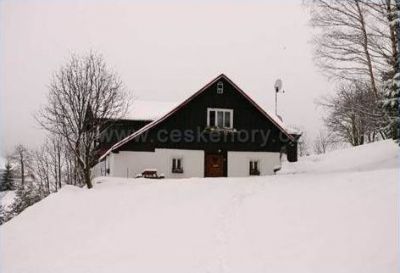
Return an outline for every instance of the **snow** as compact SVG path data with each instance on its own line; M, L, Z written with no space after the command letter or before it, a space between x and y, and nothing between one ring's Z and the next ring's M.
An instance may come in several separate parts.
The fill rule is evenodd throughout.
M8 210L13 203L14 203L14 198L15 200L16 195L15 191L2 191L4 192L0 192L0 205L7 210L7 208Z
M98 178L94 189L89 190L68 186L26 210L20 215L0 227L1 245L0 272L8 273L53 272L95 273L150 272L237 272L356 273L397 272L398 258L398 214L399 148L389 140L364 146L302 159L297 164L286 163L280 175L264 177L162 180Z
M0 156L0 170L5 169L6 162L5 158L4 158Z
M271 112L265 109L263 109L271 118L276 124L282 128L289 134L301 135L302 133L301 131L297 129L292 126L290 126L284 123L278 116Z
M283 167L281 174L306 173L325 173L340 172L367 171L373 169L394 169L400 166L398 159L399 151L395 143L391 140L386 141L376 142L371 144L354 147L343 150L334 151L324 155L316 155L300 158L298 162L288 164Z
M174 102L166 102L146 100L135 100L131 108L132 110L124 117L125 119L140 120L151 120L151 122L145 126L138 130L119 142L115 144L105 153L101 156L99 160L103 160L111 151L119 147L123 144L126 143L145 132L160 122L162 118L168 114L182 103ZM290 126L288 126L278 117L274 114L264 109L259 106L275 123L289 134L301 135L302 132Z
M147 100L134 100L131 106L131 110L125 118L129 119L144 120L155 120L159 119L175 108L180 103L174 102L161 101Z

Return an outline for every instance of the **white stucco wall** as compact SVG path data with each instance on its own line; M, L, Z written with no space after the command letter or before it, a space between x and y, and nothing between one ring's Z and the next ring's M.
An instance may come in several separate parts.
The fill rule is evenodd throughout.
M200 177L204 177L204 151L194 150L166 149L156 149L155 152L122 151L118 153L112 153L106 157L105 161L101 162L93 168L93 173L95 177L103 174L108 167L110 171L109 176L118 177L127 177L132 178L146 169L157 169L158 173L163 174L168 178L179 178ZM259 162L260 175L273 175L275 168L281 166L280 154L269 152L228 152L228 177L245 177L249 176L249 163L251 160ZM183 175L172 173L172 158L181 158L184 171Z
M104 167L104 164L105 166L104 162L100 162L94 166L91 170L92 177L97 177L102 176Z
M168 178L179 178L200 177L204 177L204 151L192 150L166 149L156 149L155 152L123 151L111 154L107 157L106 162L110 169L110 176L119 177L127 177L131 178L142 172L145 169L157 169L158 174L163 174ZM183 174L178 174L172 173L172 158L182 158Z
M270 175L274 174L274 168L281 166L280 153L266 152L228 152L228 177L244 177L249 176L249 163L251 160L258 161L259 167L260 175Z
M93 167L91 171L92 171L92 176L94 177L105 176L106 174L107 168L109 168L110 164L110 157L106 157L106 159L101 162L100 162Z

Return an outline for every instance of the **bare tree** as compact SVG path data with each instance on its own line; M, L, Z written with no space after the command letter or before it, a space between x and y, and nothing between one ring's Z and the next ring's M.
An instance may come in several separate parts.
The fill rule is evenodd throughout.
M310 155L310 139L306 129L298 126L292 126L296 131L301 132L301 137L299 138L297 143L298 155L301 157Z
M396 64L398 57L398 50L397 46L398 40L396 34L397 33L396 26L393 22L396 17L396 5L394 0L361 0L368 11L369 19L370 20L368 37L371 45L370 48L371 52L376 56L375 60L379 69L380 74L387 74L391 70L395 70Z
M80 180L78 179L79 175L79 168L77 165L77 161L75 156L73 152L69 151L65 146L64 150L65 154L64 153L65 167L64 183L70 185L80 186Z
M44 193L44 195L49 195L51 192L51 174L50 172L51 168L50 163L51 159L50 159L48 147L47 143L44 143L39 149L34 152L34 166L36 178L40 184L41 188Z
M337 141L336 140L333 134L332 134L325 130L320 130L317 135L314 141L313 146L314 153L318 154L322 154L326 153L329 149L333 148Z
M15 162L18 167L19 172L21 181L21 185L24 186L26 177L29 173L29 170L31 170L31 162L32 158L31 157L31 153L25 146L20 144L15 147L14 151L10 157L10 159L14 162Z
M56 135L51 135L45 144L49 152L51 171L51 173L53 177L54 184L54 188L56 192L62 187L62 177L63 157L62 159L63 145L62 139L61 137Z
M47 138L43 144L34 152L33 157L33 167L35 176L44 192L48 195L52 192L57 192L61 188L62 184L62 178L65 173L65 170L63 170L65 163L65 159L62 154L63 152L63 144L60 139L52 136Z
M124 90L122 82L115 73L111 72L107 67L101 55L90 53L86 56L79 56L73 55L69 61L56 72L49 88L48 101L47 105L42 108L38 116L38 120L42 127L51 133L62 137L68 148L73 154L82 175L82 179L88 188L92 188L91 175L91 169L97 160L94 147L94 142L97 136L97 129L103 126L109 120L115 119L121 117L126 111L129 105L130 100L127 94Z
M367 77L370 83L369 85L376 96L378 95L378 87L376 81L376 66L375 57L371 50L371 40L368 32L367 19L368 9L364 2L360 0L309 0L311 15L311 24L320 31L314 39L316 63L319 67L331 77L341 80L352 80Z
M324 119L325 123L331 134L354 146L362 145L366 142L373 142L379 138L385 138L381 122L386 118L382 108L376 102L376 98L369 87L361 82L356 82L351 84L343 84L336 95L327 97L318 103L327 111L327 115Z
M311 12L311 24L320 31L315 38L315 56L318 64L327 75L339 80L340 85L337 91L337 96L324 105L331 109L327 119L328 127L332 130L338 130L337 133L354 145L358 145L375 139L378 132L382 139L390 135L397 139L400 132L399 103L400 83L399 52L400 24L396 21L399 14L400 0L308 0ZM358 92L348 91L351 89L358 89ZM365 98L359 96L365 94ZM339 116L345 120L339 120ZM375 98L369 95L374 94Z

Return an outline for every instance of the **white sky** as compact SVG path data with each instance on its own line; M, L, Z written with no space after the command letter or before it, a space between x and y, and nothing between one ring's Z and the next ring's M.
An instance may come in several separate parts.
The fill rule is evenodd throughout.
M51 73L64 63L71 52L84 53L92 49L103 54L107 63L119 74L135 98L165 101L181 101L196 91L220 73L224 73L259 103L270 111L274 112L274 95L273 84L277 78L283 78L285 94L279 96L279 113L286 123L303 127L311 137L322 125L321 114L314 101L331 89L329 82L319 74L312 60L310 39L312 30L308 25L308 13L300 1L189 1L83 1L10 1L0 1L0 88L1 140L3 152L9 152L17 142L34 147L42 141L43 135L32 116L44 102Z

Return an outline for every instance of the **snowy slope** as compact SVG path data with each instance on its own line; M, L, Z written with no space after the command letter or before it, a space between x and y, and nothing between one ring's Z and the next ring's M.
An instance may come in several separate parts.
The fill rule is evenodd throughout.
M396 168L400 166L399 150L397 145L391 140L386 140L369 144L331 152L327 154L316 155L300 158L298 162L294 163L286 163L281 173L282 174L299 173L322 173L342 171L361 171L379 169Z
M0 272L80 273L161 272L217 272L330 273L364 273L397 272L398 255L397 216L397 205L399 172L397 163L399 149L387 141L363 147L306 159L294 165L286 166L291 173L274 176L250 178L163 180L135 180L99 178L94 191L68 187L33 206L0 228L1 241Z

